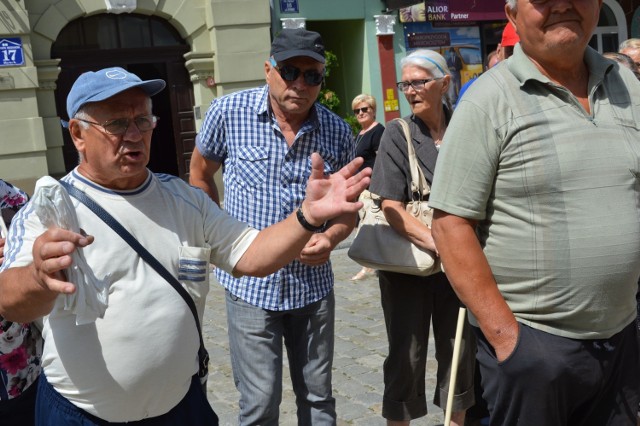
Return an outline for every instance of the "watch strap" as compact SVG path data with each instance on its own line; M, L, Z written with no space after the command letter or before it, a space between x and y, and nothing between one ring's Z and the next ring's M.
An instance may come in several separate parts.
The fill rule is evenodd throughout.
M301 226L307 230L308 231L313 232L317 232L321 230L326 226L326 222L322 224L319 226L315 226L308 222L304 216L303 212L301 207L297 209L296 214L297 219Z

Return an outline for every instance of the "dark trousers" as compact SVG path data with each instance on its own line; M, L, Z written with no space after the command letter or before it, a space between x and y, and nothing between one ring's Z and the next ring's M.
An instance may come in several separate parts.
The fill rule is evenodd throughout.
M218 426L218 418L207 401L206 394L203 393L199 378L194 376L189 390L181 402L167 413L156 417L125 423L118 423L108 422L90 414L74 405L60 394L48 383L44 374L40 376L36 405L36 426L110 426L114 425L129 426Z
M478 351L477 356L481 370L484 393L491 415L491 425L546 426L635 426L639 399L640 376L639 351L635 321L617 334L608 339L588 340L577 340L557 336L520 324L520 332L515 351L504 361L498 363L493 349L478 328L474 328L478 337Z
M436 405L445 408L448 394L455 335L460 302L443 273L439 273L426 277L421 277L379 270L379 280L382 304L389 345L389 351L383 367L384 389L382 412L383 417L389 420L411 420L427 415L425 379L430 327L432 323L437 364L436 383L433 400ZM474 405L475 336L466 322L463 333L458 372L453 401L453 412L465 410Z
M0 425L5 426L33 426L35 423L35 405L38 382L36 381L29 386L20 396L4 401L0 401Z

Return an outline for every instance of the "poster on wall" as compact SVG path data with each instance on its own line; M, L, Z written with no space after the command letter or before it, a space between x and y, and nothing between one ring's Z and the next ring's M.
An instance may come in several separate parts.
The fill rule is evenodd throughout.
M480 31L478 26L424 22L411 22L404 24L405 46L408 53L413 50L426 48L434 50L441 54L446 59L451 75L451 84L449 90L450 101L455 104L461 87L470 80L478 76L482 71L483 63L481 50Z

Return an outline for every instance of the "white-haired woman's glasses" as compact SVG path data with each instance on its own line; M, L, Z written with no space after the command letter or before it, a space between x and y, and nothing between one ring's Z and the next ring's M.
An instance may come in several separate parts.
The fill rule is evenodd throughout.
M397 82L398 89L404 92L408 90L410 86L417 91L423 89L426 84L432 81L440 80L442 77L434 78L423 79L408 81Z

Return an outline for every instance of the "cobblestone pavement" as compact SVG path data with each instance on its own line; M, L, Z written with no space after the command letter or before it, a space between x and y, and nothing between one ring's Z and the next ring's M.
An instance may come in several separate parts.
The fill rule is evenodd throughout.
M383 386L382 365L387 352L387 342L382 311L380 306L378 282L376 277L353 283L349 280L361 267L348 258L346 248L339 248L332 253L332 261L336 278L335 294L336 298L335 351L334 355L333 388L339 425L384 425L385 421L381 416L381 406ZM234 386L230 362L223 288L214 280L207 300L203 328L205 344L210 353L211 360L208 387L208 398L219 417L221 426L237 425L238 393ZM431 426L443 424L442 410L430 402L435 380L435 363L432 341L429 346L427 371L428 415L413 422L412 425ZM288 372L288 363L285 358L283 373L283 400L280 407L280 425L296 425L295 402Z

